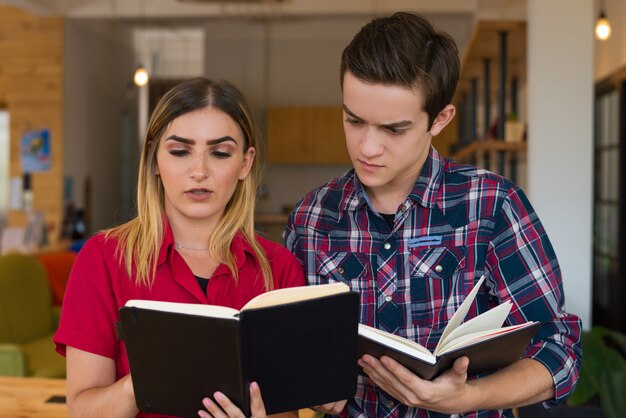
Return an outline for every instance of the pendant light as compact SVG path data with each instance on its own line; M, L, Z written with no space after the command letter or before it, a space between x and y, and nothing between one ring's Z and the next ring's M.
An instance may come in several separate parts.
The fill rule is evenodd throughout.
M600 0L600 10L598 19L595 26L595 35L596 39L603 41L608 39L611 35L611 26L606 16L604 4L604 0Z
M139 87L144 87L142 86L148 85L147 84L149 80L149 75L146 68L143 65L139 64L135 71L134 78L134 83Z

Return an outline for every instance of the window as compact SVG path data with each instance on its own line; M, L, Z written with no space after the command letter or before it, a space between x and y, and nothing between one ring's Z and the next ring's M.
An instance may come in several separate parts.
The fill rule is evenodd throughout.
M625 92L626 84L626 72L622 72L623 76L604 81L596 85L594 148L594 219L593 228L593 311L594 323L626 332L626 305L622 302L626 294L626 286L622 277L626 270L625 243L626 214L624 203L626 182L622 181L626 172L624 164L624 137L626 126Z

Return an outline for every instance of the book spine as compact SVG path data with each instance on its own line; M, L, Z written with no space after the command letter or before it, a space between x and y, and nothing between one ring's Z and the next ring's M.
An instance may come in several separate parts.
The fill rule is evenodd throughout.
M239 360L239 370L237 371L241 377L242 386L241 389L241 397L244 401L244 407L241 408L245 416L251 416L250 405L250 393L249 389L251 381L250 376L250 357L253 351L253 343L249 337L249 332L246 332L246 326L245 315L240 315L238 342L237 347Z

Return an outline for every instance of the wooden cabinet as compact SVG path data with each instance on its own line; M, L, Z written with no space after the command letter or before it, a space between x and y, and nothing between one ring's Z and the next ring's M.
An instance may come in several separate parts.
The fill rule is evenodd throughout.
M268 162L272 163L293 164L351 164L345 145L342 116L342 108L338 106L277 106L268 108L267 132L268 146Z

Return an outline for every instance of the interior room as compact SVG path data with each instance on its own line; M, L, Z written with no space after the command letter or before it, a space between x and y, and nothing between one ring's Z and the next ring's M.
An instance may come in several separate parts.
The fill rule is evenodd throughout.
M0 305L0 416L3 408L45 407L42 417L66 416L64 359L54 351L52 340L70 271L82 244L95 233L124 223L136 216L137 168L147 124L158 98L180 81L197 76L228 80L240 88L247 99L264 138L266 166L257 197L255 224L259 234L282 245L287 217L302 195L353 168L344 141L339 65L342 50L356 32L373 18L402 10L423 13L438 29L448 32L458 45L462 71L454 102L457 117L432 143L444 157L497 172L520 186L531 200L546 229L559 260L568 310L581 318L585 332L601 329L626 333L626 286L621 278L626 270L626 215L623 202L626 195L626 92L626 4L621 0L314 0L0 0ZM609 38L601 39L593 32L600 16L611 22ZM139 67L147 71L148 82L139 86L134 78ZM32 379L2 382L5 375ZM28 393L38 378L37 395ZM2 285L5 275L15 282ZM25 397L23 402L6 401Z

